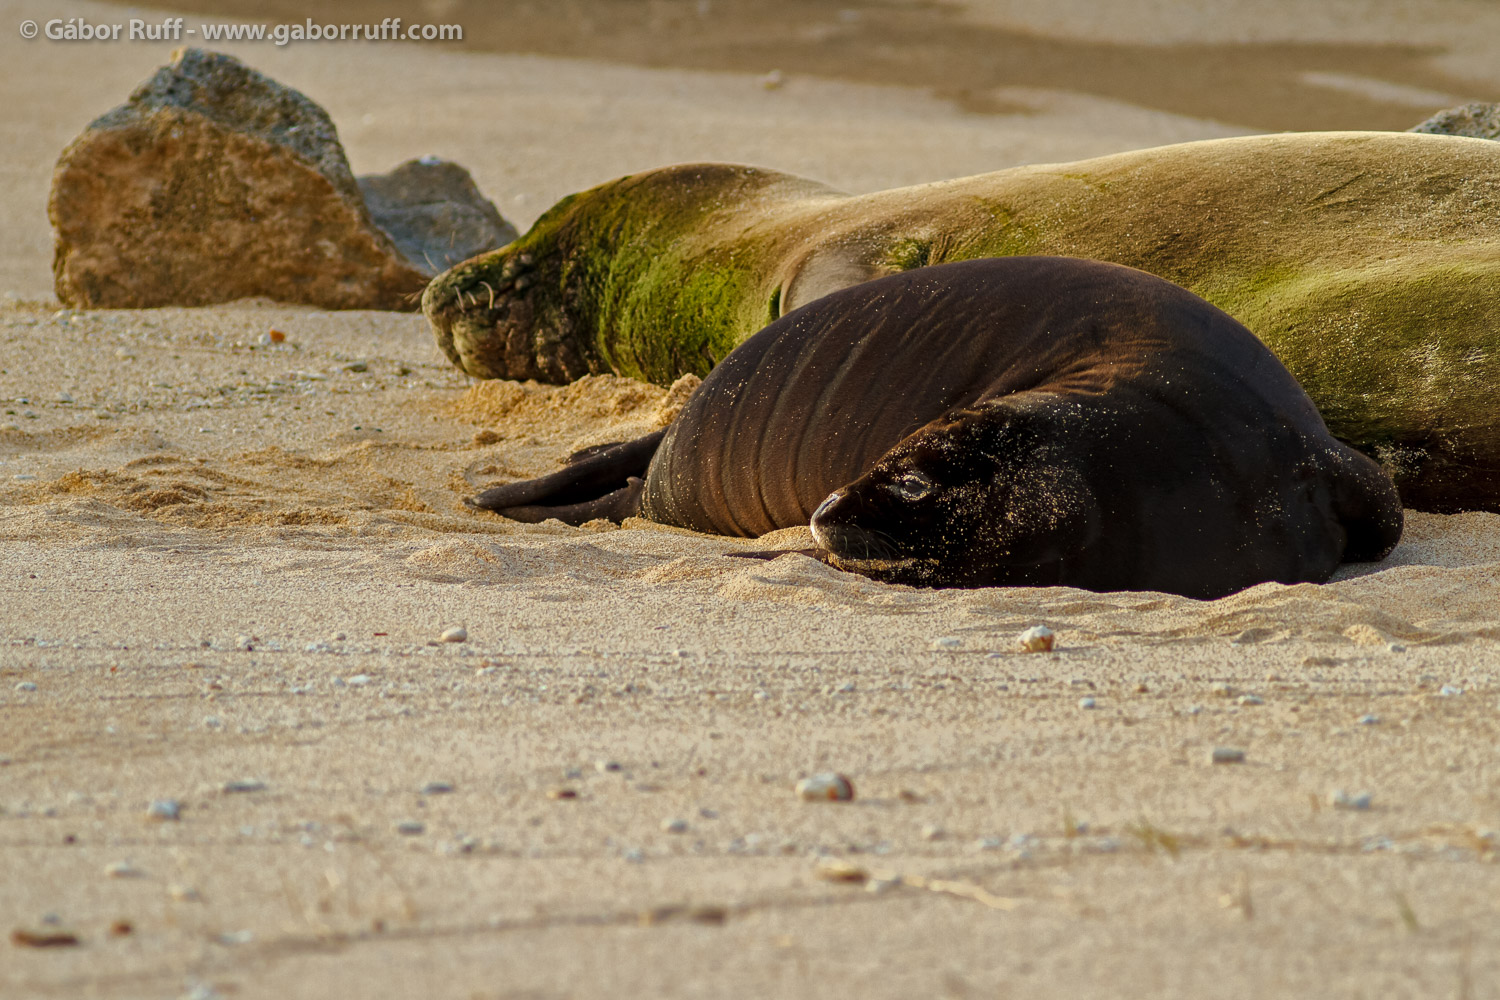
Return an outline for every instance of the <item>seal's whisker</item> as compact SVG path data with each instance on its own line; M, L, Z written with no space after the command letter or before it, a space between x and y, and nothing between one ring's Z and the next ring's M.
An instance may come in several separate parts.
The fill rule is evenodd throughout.
M487 281L481 281L481 284L487 289L489 297L489 308L492 312L495 307L494 298L495 294L494 290Z

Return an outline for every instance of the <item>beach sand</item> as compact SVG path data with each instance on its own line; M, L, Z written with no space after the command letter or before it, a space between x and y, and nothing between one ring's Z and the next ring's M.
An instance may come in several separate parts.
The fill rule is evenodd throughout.
M758 562L726 553L807 543L801 528L749 543L648 525L520 526L465 509L461 499L488 482L548 472L573 448L643 433L671 416L666 389L604 376L565 387L472 382L442 358L420 316L239 303L204 309L68 312L52 298L45 204L52 162L65 143L167 59L172 45L21 42L13 27L41 5L0 0L1 171L0 339L0 932L74 933L80 945L42 949L0 940L0 997L989 997L1483 997L1500 995L1500 515L1408 515L1405 540L1383 564L1346 566L1329 585L1261 586L1216 602L1055 588L933 592L880 585L793 554ZM1132 0L1090 17L1082 3L974 3L952 9L895 4L896 15L1044 39L1055 52L1169 43L1265 75L1259 110L1229 118L1258 78L1232 75L1185 113L1169 79L1116 94L1009 83L962 95L914 71L873 82L834 57L839 28L891 10L832 6L787 29L799 61L701 65L730 46L723 31L674 60L641 46L612 59L597 32L546 33L546 5L521 5L525 30L470 46L240 45L225 48L328 108L360 174L431 152L463 162L506 216L523 228L560 195L634 170L684 160L754 161L859 191L1279 126L1276 95L1322 87L1337 115L1420 121L1447 101L1496 97L1500 9L1490 2L1378 3L1178 5ZM802 802L794 783L823 770L849 776L855 802ZM1269 57L1299 40L1344 50L1321 71ZM123 8L62 1L45 16L120 20ZM1058 632L1053 653L1020 653L1015 636L1038 623ZM562 26L608 7L571 2L548 14ZM428 4L428 21L464 21L465 4ZM1211 763L1214 748L1244 751L1241 763ZM180 819L147 815L173 799ZM855 881L825 878L831 858Z

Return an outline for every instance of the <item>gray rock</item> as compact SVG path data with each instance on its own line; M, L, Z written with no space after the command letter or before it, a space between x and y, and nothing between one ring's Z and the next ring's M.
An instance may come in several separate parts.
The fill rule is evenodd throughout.
M1500 104L1475 102L1442 111L1407 131L1411 132L1464 136L1494 140L1500 140Z
M386 174L361 176L356 180L373 221L390 236L412 267L432 276L464 260L503 246L517 238L517 230L503 218L492 203L481 194L465 167L430 156L404 163Z
M49 211L55 234L54 276L57 295L69 307L102 308L202 305L256 296L329 308L412 309L428 275L411 265L370 217L328 115L312 101L222 54L185 48L118 107L96 120L63 151L54 172Z

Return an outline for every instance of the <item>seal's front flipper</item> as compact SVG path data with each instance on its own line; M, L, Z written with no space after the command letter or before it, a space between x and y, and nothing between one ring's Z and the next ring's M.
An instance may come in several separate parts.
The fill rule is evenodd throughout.
M511 514L512 510L529 508L566 509L604 501L628 486L631 478L644 476L665 432L659 431L633 441L597 446L585 449L569 457L564 468L545 476L490 488L468 501L470 506L500 512L513 519L527 520ZM610 516L597 513L595 517Z
M538 523L550 519L556 519L570 525L576 526L601 518L617 522L640 513L640 498L645 480L632 476L625 486L598 498L570 505L550 506L527 505L497 509L497 513L509 519L527 523ZM471 502L470 506L478 506L477 502Z

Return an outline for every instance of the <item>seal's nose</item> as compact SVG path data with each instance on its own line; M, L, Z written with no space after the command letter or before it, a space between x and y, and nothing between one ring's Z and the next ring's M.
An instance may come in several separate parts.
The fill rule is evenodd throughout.
M814 532L816 532L816 522L827 513L834 504L844 495L844 491L841 489L834 492L824 499L812 514L810 520L812 522Z
M843 504L849 498L845 489L840 489L827 497L810 517L810 527L816 545L826 552L844 559L887 559L895 557L892 546L884 539L853 522L862 505L857 499Z
M843 490L837 490L824 499L812 514L810 518L810 528L816 545L826 551L835 551L834 541L825 522L830 511L844 495Z

